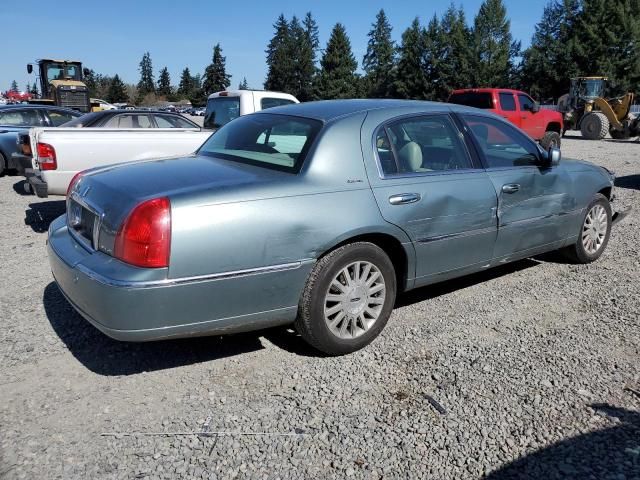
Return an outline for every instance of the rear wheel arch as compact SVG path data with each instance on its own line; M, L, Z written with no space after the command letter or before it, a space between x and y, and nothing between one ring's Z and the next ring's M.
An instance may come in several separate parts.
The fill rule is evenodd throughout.
M346 245L359 242L366 242L371 243L381 248L387 255L390 259L395 269L398 292L403 291L408 288L407 281L409 277L410 270L409 266L414 259L414 254L412 248L406 248L398 238L388 233L372 232L357 234L344 239L328 248L320 255L316 258L319 260L335 250Z

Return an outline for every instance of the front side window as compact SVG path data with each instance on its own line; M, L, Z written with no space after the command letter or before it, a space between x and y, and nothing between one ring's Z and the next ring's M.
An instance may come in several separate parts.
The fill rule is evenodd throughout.
M386 175L421 173L468 169L473 168L471 161L462 142L458 131L447 115L428 115L393 122L379 129L376 138L376 148L382 171Z
M186 119L176 115L156 115L155 118L158 128L199 128L199 127Z
M465 120L470 129L486 160L488 168L498 168L528 166L537 165L539 152L535 144L511 125L493 118L469 115L464 115Z
M215 129L219 128L240 116L240 97L216 97L208 100L205 114L204 127L210 129Z
M504 92L499 94L500 101L501 107L503 111L516 111L516 105L514 97L515 96L511 93Z
M41 117L35 109L29 109L27 110L15 110L0 112L0 125L11 126L38 126L42 125Z
M275 107L279 106L288 105L295 103L292 100L279 98L261 98L261 109L266 109Z
M532 99L526 95L520 94L519 93L518 97L520 105L520 110L523 111L527 111L531 112L533 109L534 103Z
M310 147L317 134L322 127L322 123L317 120L281 115L259 114L241 117L233 123L227 124L210 137L200 149L198 153L203 155L214 156L233 161L294 173L299 171Z

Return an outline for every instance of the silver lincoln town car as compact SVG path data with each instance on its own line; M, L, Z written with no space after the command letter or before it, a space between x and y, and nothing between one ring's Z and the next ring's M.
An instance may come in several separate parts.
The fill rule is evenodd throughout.
M140 341L251 330L282 324L293 324L304 339L320 351L334 355L350 353L370 343L386 325L398 293L552 250L560 250L580 264L595 261L607 246L612 225L613 173L585 161L561 160L559 149L546 151L519 130L493 114L456 105L412 101L348 100L319 102L274 108L234 120L213 134L195 154L186 157L138 162L90 170L75 177L69 187L66 215L54 220L49 229L48 250L53 276L67 299L90 323L114 339Z

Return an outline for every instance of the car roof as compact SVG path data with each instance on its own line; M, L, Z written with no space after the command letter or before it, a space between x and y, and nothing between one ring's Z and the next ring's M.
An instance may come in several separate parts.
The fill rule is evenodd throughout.
M325 122L329 122L345 117L376 110L389 109L401 115L405 109L407 113L414 113L417 108L424 112L451 111L467 111L477 113L481 110L470 107L439 102L411 100L373 99L355 99L351 100L330 100L309 102L269 108L256 113L259 114L284 114L312 118Z
M70 112L81 114L83 113L75 110L63 107L52 105L44 105L22 104L9 104L5 105L0 105L0 111L4 110L21 109L40 110L38 109L54 110Z

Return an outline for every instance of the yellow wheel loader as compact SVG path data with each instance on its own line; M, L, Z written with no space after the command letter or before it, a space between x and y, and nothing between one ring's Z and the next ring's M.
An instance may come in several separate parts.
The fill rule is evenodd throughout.
M571 85L570 92L559 99L559 110L564 116L564 130L580 130L583 137L592 140L601 140L608 132L614 139L624 139L640 135L640 119L631 114L630 110L633 103L634 94L630 92L620 97L612 98L605 98L608 81L608 77L580 77L571 79Z
M40 98L31 100L30 103L61 106L77 110L81 112L89 112L91 108L88 89L83 80L83 75L87 74L88 70L82 68L81 62L65 60L43 59L37 61L40 90ZM30 75L33 71L33 65L28 63L27 70Z

